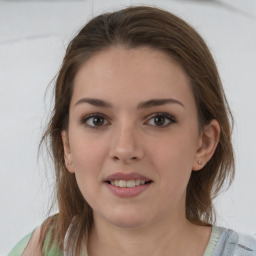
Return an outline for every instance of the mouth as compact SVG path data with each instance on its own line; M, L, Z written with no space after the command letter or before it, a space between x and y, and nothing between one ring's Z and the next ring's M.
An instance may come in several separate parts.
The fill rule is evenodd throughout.
M152 183L154 181L150 180L137 179L135 180L136 179L130 180L119 180L117 179L113 180L108 180L104 182L114 186L122 188L131 188Z
M150 179L137 173L129 173L119 172L111 175L107 177L104 181L104 183L108 189L111 193L118 197L124 198L128 198L138 196L149 188L153 182L154 181Z

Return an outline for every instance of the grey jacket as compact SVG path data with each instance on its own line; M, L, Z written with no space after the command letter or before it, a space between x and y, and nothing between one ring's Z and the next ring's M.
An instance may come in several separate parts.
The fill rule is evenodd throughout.
M222 231L216 243L215 247L213 251L212 256L256 256L256 237L247 235L239 234L233 230L227 229L222 228Z

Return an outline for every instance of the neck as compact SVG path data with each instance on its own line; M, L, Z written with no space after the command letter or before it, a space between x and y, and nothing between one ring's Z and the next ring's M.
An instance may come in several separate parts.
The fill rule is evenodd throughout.
M151 256L166 255L184 255L182 256L191 255L202 255L208 243L210 235L210 228L202 227L194 225L187 220L185 216L178 215L172 218L167 217L150 224L136 228L124 228L116 226L96 217L88 242L88 254L93 255L118 256L116 255L136 256L153 255Z

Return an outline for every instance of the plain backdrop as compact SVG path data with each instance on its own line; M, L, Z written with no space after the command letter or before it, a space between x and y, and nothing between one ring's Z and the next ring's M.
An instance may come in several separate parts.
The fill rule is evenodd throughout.
M0 1L0 119L0 161L0 255L6 255L13 245L26 234L30 232L44 220L47 212L51 195L51 174L47 179L45 173L51 173L51 167L45 168L42 161L37 162L37 148L51 105L51 87L45 97L46 88L58 70L68 43L76 33L90 18L107 10L113 10L133 4L149 4L161 7L176 14L187 21L198 30L210 47L218 66L223 83L235 120L233 139L236 157L236 178L229 191L221 195L214 201L218 212L218 225L234 229L240 232L251 234L256 234L256 138L255 134L256 128L256 8L255 1L244 0L232 1L224 0L220 2L212 1L144 1L97 0L93 1Z

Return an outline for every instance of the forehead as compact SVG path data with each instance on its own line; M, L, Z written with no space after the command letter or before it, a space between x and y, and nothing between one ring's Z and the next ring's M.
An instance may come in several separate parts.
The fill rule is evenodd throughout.
M100 97L106 98L114 100L125 98L131 101L136 100L146 100L149 98L163 98L168 96L172 97L183 98L187 96L192 100L193 96L188 76L180 65L164 52L148 47L140 47L129 49L122 46L115 46L99 52L94 55L81 66L74 79L74 90L71 104L81 96ZM183 99L186 101L189 99Z

